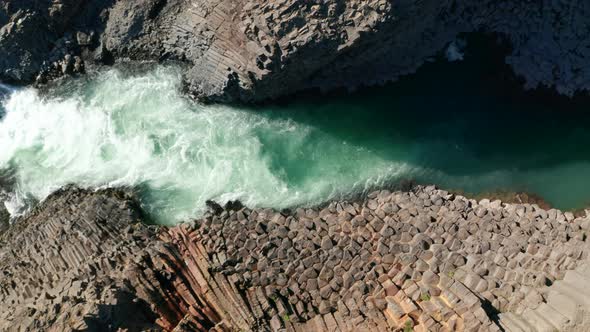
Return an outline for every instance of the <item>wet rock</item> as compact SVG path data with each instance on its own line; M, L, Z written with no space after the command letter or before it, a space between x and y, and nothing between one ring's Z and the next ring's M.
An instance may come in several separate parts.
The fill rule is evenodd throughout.
M3 202L0 202L0 236L6 231L7 231L10 225L10 215Z

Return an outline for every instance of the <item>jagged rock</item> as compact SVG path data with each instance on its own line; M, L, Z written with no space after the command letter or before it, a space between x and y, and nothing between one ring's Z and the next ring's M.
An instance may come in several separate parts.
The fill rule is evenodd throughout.
M184 62L187 66L185 78L190 92L197 97L218 101L237 100L246 101L267 99L314 87L324 89L379 84L413 72L434 55L448 47L455 47L458 34L475 31L495 33L511 43L512 53L505 59L517 75L524 78L526 87L552 86L560 93L569 95L590 89L590 68L588 64L590 39L585 32L590 24L590 3L571 0L545 2L484 0L394 2L383 0L367 0L308 2L293 0L264 1L260 0L205 0L75 1L71 0L49 1L5 0L0 5L0 76L4 80L26 83L36 79L41 82L65 74L84 71L84 64L102 63L109 64L118 59L165 61L172 60ZM442 204L440 196L423 202L424 206ZM72 66L67 58L77 57L81 60Z
M232 206L216 207L199 221L170 228L147 226L141 223L141 213L132 196L117 190L91 191L67 188L54 194L28 215L16 221L0 238L0 269L4 274L0 281L0 330L31 329L70 331L77 329L100 330L111 329L187 331L216 329L227 330L371 330L378 331L403 329L411 325L416 332L437 329L492 331L541 315L549 320L537 328L562 327L584 329L586 321L576 318L585 313L576 303L586 301L584 297L571 292L573 284L580 290L587 279L588 247L586 237L575 235L585 230L587 218L565 218L558 220L559 211L540 213L538 208L527 204L494 203L494 209L501 209L499 220L489 219L484 226L475 211L489 209L492 203L484 200L480 203L430 187L416 187L410 192L375 192L359 202L339 202L324 210L300 209L292 213ZM353 219L363 211L384 212L382 228L356 222L345 229L328 228L346 212ZM379 207L384 201L399 207L385 212ZM524 222L522 217L535 212L535 223ZM561 313L554 313L555 303L566 303ZM416 222L428 220L429 227L416 227ZM464 241L455 237L463 230L466 234ZM488 243L489 250L481 250L481 243ZM502 312L500 322L495 318L496 312ZM247 230L247 239L237 236ZM279 231L281 222L289 227ZM440 205L426 203L441 200ZM239 239L229 244L225 239Z

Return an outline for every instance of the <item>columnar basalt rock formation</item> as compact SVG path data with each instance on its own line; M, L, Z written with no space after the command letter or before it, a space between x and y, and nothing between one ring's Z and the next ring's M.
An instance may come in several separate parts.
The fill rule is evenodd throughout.
M324 207L279 212L268 209L248 209L232 203L223 208L211 203L212 211L201 219L170 228L144 225L138 204L124 192L112 190L94 192L68 188L53 195L28 216L17 221L0 239L0 266L4 276L0 281L0 330L116 330L121 327L133 330L203 331L211 329L221 331L398 331L545 331L549 330L580 331L589 327L590 307L586 287L590 280L586 232L590 229L590 217L579 218L557 210L544 210L535 205L470 200L432 187L419 187L410 192L375 191L360 202L333 202Z
M157 239L156 229L137 222L141 220L138 204L123 192L111 190L92 192L69 188L54 194L26 218L17 221L0 238L0 304L0 331L115 331L119 328L134 330L172 330L179 327L187 331L202 330L214 326L217 316L205 303L201 303L195 291L195 282L179 259L176 249ZM196 306L200 311L190 310Z
M7 0L0 4L0 52L5 56L0 59L0 79L20 82L41 81L78 72L95 63L110 63L118 59L145 60L175 60L187 64L186 81L189 92L199 98L218 101L238 100L243 101L263 100L310 88L330 89L340 87L379 84L413 72L427 60L442 50L460 34L475 31L498 34L512 45L512 53L505 59L517 75L523 77L527 88L548 86L567 96L590 89L590 38L587 32L590 25L590 4L586 1L567 0L561 1L436 0L420 1L354 0L305 1L293 0L145 0L135 1Z
M181 247L197 248L197 257L208 257L208 263L226 283L239 289L258 321L270 322L271 328L277 330L283 327L294 330L370 330L381 331L412 326L415 331L461 330L480 331L514 327L498 320L498 312L509 312L520 315L542 306L553 311L561 308L548 307L543 293L547 286L563 278L567 271L575 269L588 256L583 228L588 228L588 221L555 210L545 211L533 205L503 205L500 201L471 201L428 186L411 193L391 193L386 191L371 194L366 201L357 203L333 203L323 209L300 209L291 214L284 214L269 210L250 210L226 211L195 222L193 230L186 226L171 230ZM184 251L185 262L193 260L196 254L188 249Z

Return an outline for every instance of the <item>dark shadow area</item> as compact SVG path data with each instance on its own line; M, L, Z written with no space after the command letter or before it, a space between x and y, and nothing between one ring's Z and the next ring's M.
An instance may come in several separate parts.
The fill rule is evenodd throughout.
M362 146L367 146L387 157L389 143L436 141L441 143L439 152L429 156L421 155L407 156L415 164L426 164L451 174L471 174L489 171L508 165L522 170L547 167L564 162L590 160L590 143L590 120L590 99L586 97L569 98L542 90L525 92L519 80L503 62L505 47L499 47L493 36L476 35L469 38L464 61L450 63L442 59L426 65L415 74L387 86L362 89L356 93L347 95L341 92L319 95L309 92L294 96L288 102L284 99L275 105L269 106L268 117L290 118L295 121L308 123L330 134ZM468 151L474 160L464 160L462 166L451 160L458 150Z
M546 88L525 92L520 80L503 61L510 50L496 35L472 34L467 37L464 61L449 62L442 56L436 61L426 64L415 74L403 78L398 82L379 87L364 88L353 94L340 91L323 94L313 91L304 92L263 107L265 115L272 120L280 119L309 124L322 132L361 148L370 150L386 160L403 162L435 170L454 177L475 177L500 171L511 173L510 190L533 191L520 177L522 173L542 171L553 168L590 162L590 100L589 96L563 97ZM429 177L415 180L429 182L435 180ZM286 154L272 159L281 160L290 157ZM265 144L281 144L270 138ZM505 184L498 183L498 188L486 188L490 190L503 188ZM581 182L590 183L590 179L579 178ZM318 147L309 147L309 154ZM252 112L261 112L259 107ZM469 192L471 188L461 188Z
M500 323L499 317L500 311L499 311L493 306L489 300L482 298L480 298L482 307L483 309L491 320L499 327L501 331L505 331L502 327Z
M142 331L146 330L157 329L156 320L158 317L151 309L148 303L127 292L120 290L116 290L116 305L99 304L98 316L86 316L84 319L88 327L87 331L118 331L122 329L129 331Z

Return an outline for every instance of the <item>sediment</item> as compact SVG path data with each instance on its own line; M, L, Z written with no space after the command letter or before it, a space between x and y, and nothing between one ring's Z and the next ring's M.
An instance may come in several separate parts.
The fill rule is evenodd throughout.
M146 225L139 206L131 195L117 190L90 191L68 187L54 194L0 235L0 306L0 330L101 331L122 329L181 331L409 331L582 331L590 327L588 243L589 216L579 217L553 209L545 211L534 204L508 204L484 199L479 202L429 186L406 192L376 191L355 202L334 202L324 207L277 212L271 209L249 209L233 203L224 208L211 203L212 211L199 219L170 228Z
M186 64L185 80L188 92L199 99L213 101L258 101L290 94L302 90L318 88L324 90L381 84L411 73L442 51L464 33L491 34L504 40L512 48L504 60L523 81L525 88L549 87L566 96L587 92L590 87L590 38L587 32L590 25L590 2L570 0L556 1L439 0L417 1L357 0L302 1L294 0L194 0L87 1L63 0L5 0L0 5L0 55L0 79L19 83L44 82L58 77L82 73L88 68L121 60L140 61L177 61Z

